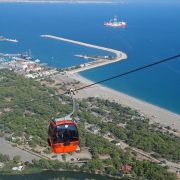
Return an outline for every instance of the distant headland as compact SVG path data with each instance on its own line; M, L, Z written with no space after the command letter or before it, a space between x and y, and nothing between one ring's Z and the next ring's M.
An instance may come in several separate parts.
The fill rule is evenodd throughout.
M0 0L0 3L65 3L74 4L78 3L76 4L81 3L83 4L88 3L93 3L108 4L115 4L119 3L117 4L121 3L119 4L125 3L124 1L120 0Z

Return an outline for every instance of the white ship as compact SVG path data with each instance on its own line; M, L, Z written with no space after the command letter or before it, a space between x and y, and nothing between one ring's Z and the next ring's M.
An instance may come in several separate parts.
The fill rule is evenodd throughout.
M126 27L127 23L126 25L126 22L122 21L118 21L117 16L114 16L114 17L113 21L112 18L109 22L105 22L104 25L110 27Z

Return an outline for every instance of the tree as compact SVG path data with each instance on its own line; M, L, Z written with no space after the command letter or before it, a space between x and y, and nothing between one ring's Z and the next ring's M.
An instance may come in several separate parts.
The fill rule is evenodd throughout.
M117 171L114 167L110 166L111 167L106 167L105 170L107 174L113 175L117 175Z
M92 172L94 172L96 170L102 170L103 166L102 161L98 159L91 159L93 160L89 160L87 164L88 169Z
M9 155L4 154L6 155L0 154L0 162L8 162L10 159Z
M13 161L16 163L19 163L21 159L22 158L18 155L13 157Z
M63 154L61 155L63 160L66 161L67 155L65 154Z

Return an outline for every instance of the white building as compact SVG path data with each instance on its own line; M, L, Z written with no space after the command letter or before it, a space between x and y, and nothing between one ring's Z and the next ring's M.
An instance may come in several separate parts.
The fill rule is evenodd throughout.
M22 166L18 166L20 167L13 167L12 170L17 171L21 171L25 168Z
M0 168L3 168L4 164L5 163L0 162Z

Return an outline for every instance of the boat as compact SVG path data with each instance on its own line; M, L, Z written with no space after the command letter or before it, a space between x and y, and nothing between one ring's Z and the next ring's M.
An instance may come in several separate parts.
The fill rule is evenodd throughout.
M113 21L112 18L109 22L105 22L104 25L110 27L126 27L127 23L126 25L126 22L122 21L118 21L117 16L114 16L114 17Z
M38 63L41 61L38 59L37 59L33 62Z

